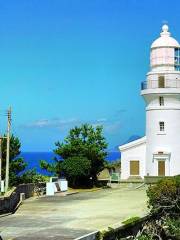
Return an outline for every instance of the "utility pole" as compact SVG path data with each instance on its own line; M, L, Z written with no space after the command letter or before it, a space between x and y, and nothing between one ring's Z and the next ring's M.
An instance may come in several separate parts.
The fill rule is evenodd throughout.
M7 144L6 159L6 169L5 184L5 192L7 192L9 185L9 162L10 146L10 136L11 120L11 106L8 110L7 115Z
M1 186L2 182L1 184L2 178L2 138L0 135L0 187L1 189ZM1 192L2 188L1 190L0 188L0 195L2 191Z

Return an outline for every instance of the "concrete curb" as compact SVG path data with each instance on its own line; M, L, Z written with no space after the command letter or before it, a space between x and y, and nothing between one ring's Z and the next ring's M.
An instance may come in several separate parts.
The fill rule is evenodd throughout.
M107 231L108 233L109 229L109 228L114 230L115 231L122 231L127 228L137 224L142 221L145 221L149 219L150 217L150 215L147 215L143 216L135 222L134 223L124 224L122 222L120 223L118 222L111 225L107 226L107 228L100 229L99 231L95 231L88 234L86 234L80 237L73 239L76 240L96 240L97 235L103 231Z
M99 232L100 231L95 231L93 232L92 232L88 234L86 234L80 237L73 239L76 240L95 240L97 235Z
M86 190L83 192L94 192L102 190L102 188L98 188L100 189L94 189L90 190L92 189Z
M11 213L0 214L0 218L1 218L14 214L10 212Z
M89 189L82 191L77 191L79 190L72 192L68 193L67 192L65 196L76 194L80 193L93 192L99 191L103 189L101 188L97 189Z
M80 191L68 193L64 196L67 196L77 194L81 192L78 192Z

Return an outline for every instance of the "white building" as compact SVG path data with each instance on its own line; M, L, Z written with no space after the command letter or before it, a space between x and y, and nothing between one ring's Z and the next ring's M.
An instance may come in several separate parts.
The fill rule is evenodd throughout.
M142 83L141 90L141 95L144 99L146 104L146 136L142 138L119 147L121 154L121 179L127 179L130 177L139 177L144 178L144 176L172 176L180 174L180 44L173 38L172 38L167 25L164 25L159 38L154 41L151 46L150 61L150 72L147 73L146 81Z

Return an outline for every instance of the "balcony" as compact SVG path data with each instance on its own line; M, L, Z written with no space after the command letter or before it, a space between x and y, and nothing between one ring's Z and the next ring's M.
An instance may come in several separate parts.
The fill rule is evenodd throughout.
M150 80L141 82L141 90L152 89L157 89L172 88L180 88L180 79L165 79L162 81L163 80L158 81L160 80Z

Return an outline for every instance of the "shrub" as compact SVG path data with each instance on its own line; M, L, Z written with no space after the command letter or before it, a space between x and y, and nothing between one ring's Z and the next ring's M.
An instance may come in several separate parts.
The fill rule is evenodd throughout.
M151 240L153 239L149 236L145 234L141 234L143 235L137 237L136 240Z
M149 187L147 191L147 195L149 199L148 202L148 206L151 210L151 213L155 213L168 214L172 215L180 213L180 178L178 175L177 177L167 178L165 178L161 180L155 185Z
M180 240L180 218L176 219L168 218L165 221L164 226L166 234L167 235L170 237L179 237Z
M49 181L49 177L47 176L42 175L37 173L35 169L31 169L33 170L28 170L19 177L19 183L32 183L45 182Z
M85 157L77 156L73 156L75 157L71 157L64 160L61 165L62 170L70 183L73 187L80 186L84 181L84 185L86 185L87 181L89 178L90 174L91 162Z

